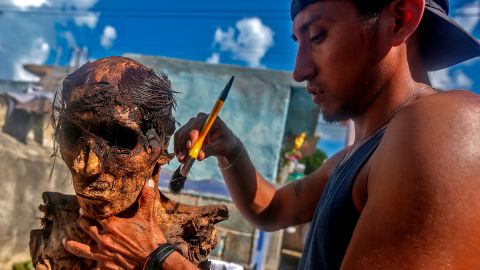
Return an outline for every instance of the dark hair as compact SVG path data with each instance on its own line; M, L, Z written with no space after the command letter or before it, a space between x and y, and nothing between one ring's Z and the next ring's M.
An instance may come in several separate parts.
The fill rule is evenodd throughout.
M151 69L139 64L128 67L123 70L118 72L119 78L89 83L89 78L94 76L95 66L91 62L65 78L62 89L58 91L54 102L52 119L55 141L61 143L62 137L62 126L64 121L69 119L69 112L96 112L100 115L107 108L116 105L125 105L138 108L142 114L141 125L141 131L145 136L149 130L154 129L164 144L167 144L171 136L175 130L175 121L173 114L176 104L174 94L176 93L172 90L171 83L166 74L162 73L158 74ZM82 97L76 97L76 101L71 101L71 95L74 91L83 90Z
M383 8L384 8L389 4L395 0L348 0L353 3L356 8L358 13L362 20L362 27L370 33L375 33L378 28L378 17Z
M171 83L166 74L162 73L156 74L153 70L149 69L146 71L135 68L128 68L123 74L118 86L121 92L128 92L131 96L133 103L139 107L143 116L141 129L145 135L149 129L155 129L158 135L167 139L174 133L176 122L172 114L176 104L174 93L177 93L172 90Z
M386 7L389 4L395 0L350 0L356 7L361 17L365 19L369 19L377 17L382 9Z
M356 7L361 17L365 20L378 17L381 10L394 0L346 0L352 2ZM302 10L311 4L317 3L322 0L292 0L291 5L291 19L294 20L295 16Z

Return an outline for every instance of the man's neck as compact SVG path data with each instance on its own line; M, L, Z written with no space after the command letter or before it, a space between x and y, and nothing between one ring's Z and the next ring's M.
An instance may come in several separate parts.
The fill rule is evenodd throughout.
M379 95L364 113L360 116L352 119L355 124L355 143L362 141L388 123L389 118L392 117L396 110L407 103L415 96L417 91L425 87L426 83L428 86L428 75L425 77L414 76L421 79L420 81L416 81L407 67L402 71L397 72L394 76L383 85L382 91Z

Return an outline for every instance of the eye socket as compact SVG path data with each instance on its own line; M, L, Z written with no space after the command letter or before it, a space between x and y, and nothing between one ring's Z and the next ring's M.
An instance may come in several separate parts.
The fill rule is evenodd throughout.
M124 149L133 150L137 144L138 140L138 136L136 132L129 128L122 126L118 124L113 124L109 125L102 125L95 129L93 133L98 136L101 137L107 141L108 145L114 147Z
M70 145L77 143L80 138L83 134L83 133L82 129L75 124L68 122L64 122L62 125L61 130L62 134L61 135L61 140L66 143Z

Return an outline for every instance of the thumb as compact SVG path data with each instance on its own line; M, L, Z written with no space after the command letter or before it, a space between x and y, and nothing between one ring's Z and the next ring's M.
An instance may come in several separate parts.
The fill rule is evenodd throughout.
M144 185L139 197L139 208L137 214L140 213L144 214L148 217L152 215L153 213L155 201L156 189L155 185L155 181L150 178L146 181L145 185Z
M203 146L202 149L203 155L197 160L202 160L208 157L213 156L224 155L223 152L225 152L225 145L223 142L217 141L212 142L214 143L210 143Z

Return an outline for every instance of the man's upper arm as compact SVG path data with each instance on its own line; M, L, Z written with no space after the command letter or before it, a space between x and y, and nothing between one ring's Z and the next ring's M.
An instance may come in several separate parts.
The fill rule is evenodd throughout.
M407 108L392 122L373 160L368 182L368 198L353 235L341 269L479 269L480 265L480 108L478 98L472 95L452 94L446 97L441 94Z

